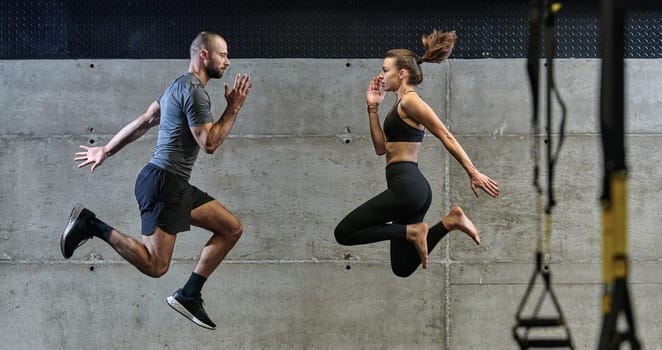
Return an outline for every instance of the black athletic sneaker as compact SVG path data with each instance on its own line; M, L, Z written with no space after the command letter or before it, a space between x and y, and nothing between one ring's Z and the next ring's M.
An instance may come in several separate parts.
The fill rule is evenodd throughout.
M94 214L90 211L84 208L82 204L77 204L73 209L70 215L68 223L61 237L60 246L61 244L61 251L65 259L66 258L70 258L75 250L93 236L88 226L89 217L94 217Z
M172 308L198 325L204 328L214 330L216 327L215 323L209 319L203 307L204 301L199 297L187 297L183 294L182 289L179 289L174 292L172 296L167 296L167 302Z

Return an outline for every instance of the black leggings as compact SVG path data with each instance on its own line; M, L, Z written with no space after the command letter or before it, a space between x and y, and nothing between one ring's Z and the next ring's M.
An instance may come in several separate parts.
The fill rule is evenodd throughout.
M397 276L406 277L412 274L422 262L413 244L406 240L406 225L422 222L427 211L431 205L432 193L429 184L418 168L417 164L412 162L398 162L387 165L386 170L387 189L363 204L348 214L337 226L334 233L337 242L343 245L356 245L390 240L390 253L392 270ZM427 237L428 251L432 250L436 245L448 232L441 222L430 228Z

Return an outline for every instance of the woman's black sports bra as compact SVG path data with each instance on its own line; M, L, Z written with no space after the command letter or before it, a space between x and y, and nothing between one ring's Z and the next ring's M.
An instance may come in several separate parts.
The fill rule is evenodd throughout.
M388 114L384 122L383 130L387 142L422 142L424 135L424 131L416 128L404 122L398 114L397 109L400 102L399 100Z

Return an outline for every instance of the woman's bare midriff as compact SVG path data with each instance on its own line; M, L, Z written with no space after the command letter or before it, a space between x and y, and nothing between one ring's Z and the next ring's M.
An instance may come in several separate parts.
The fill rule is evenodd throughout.
M386 142L386 161L387 165L398 162L413 162L417 163L418 158L418 154L422 143L416 142Z

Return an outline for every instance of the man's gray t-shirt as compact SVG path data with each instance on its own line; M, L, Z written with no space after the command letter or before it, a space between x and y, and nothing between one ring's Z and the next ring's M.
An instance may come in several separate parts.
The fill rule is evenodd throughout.
M167 88L163 94L157 101L160 106L160 122L157 145L150 162L151 163L168 171L189 180L193 165L197 158L200 148L190 130L190 126L197 126L212 122L210 98L199 79L192 73L186 73L175 80L171 86Z

